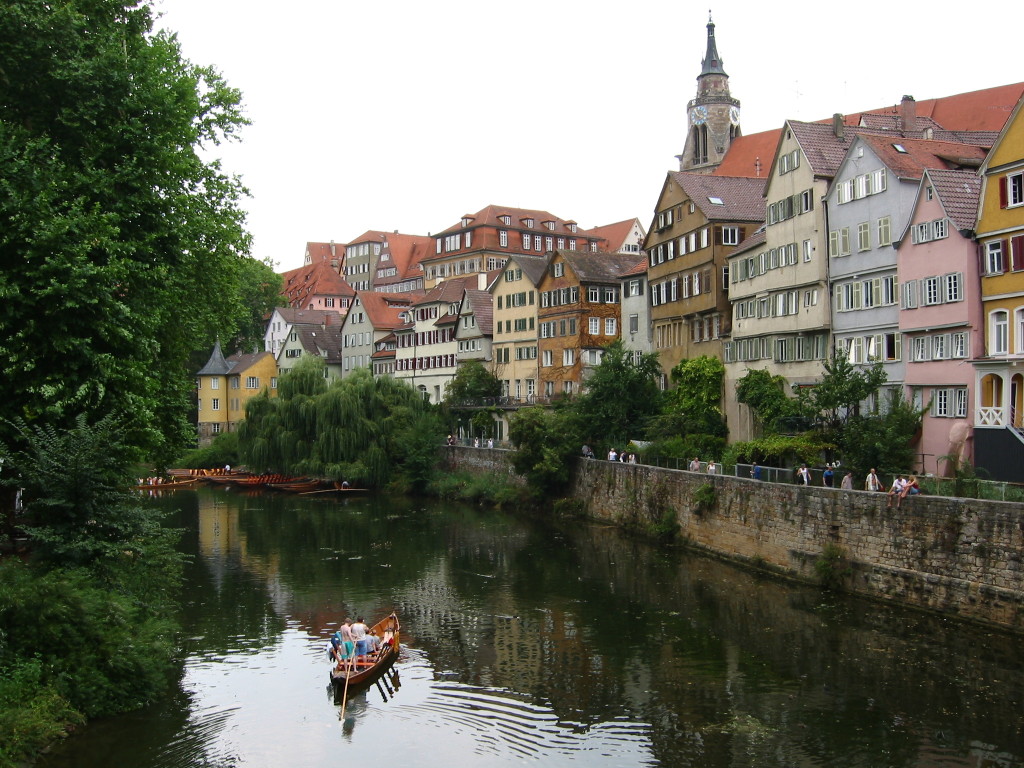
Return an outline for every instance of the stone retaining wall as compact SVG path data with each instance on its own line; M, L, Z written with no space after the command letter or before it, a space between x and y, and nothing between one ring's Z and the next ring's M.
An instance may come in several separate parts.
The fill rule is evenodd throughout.
M581 502L588 517L636 529L652 530L670 520L678 524L681 539L713 554L803 580L819 580L818 562L824 560L847 591L1021 631L1024 624L1024 504L927 496L908 497L899 511L886 509L887 494L796 486L659 468L579 459L574 473L572 495ZM448 448L448 465L475 471L512 473L505 450Z

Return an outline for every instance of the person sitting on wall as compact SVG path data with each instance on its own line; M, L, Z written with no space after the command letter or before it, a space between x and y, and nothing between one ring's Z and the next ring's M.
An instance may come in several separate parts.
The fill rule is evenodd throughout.
M690 463L688 467L689 471L694 472L700 472L700 461L698 457L694 457L694 459Z
M906 478L901 475L897 475L894 479L891 487L887 494L887 508L891 508L894 499L898 499L902 497L902 493L907 484Z
M902 501L907 495L916 495L920 493L920 486L917 477L912 474L903 489L897 501L897 509L899 509Z

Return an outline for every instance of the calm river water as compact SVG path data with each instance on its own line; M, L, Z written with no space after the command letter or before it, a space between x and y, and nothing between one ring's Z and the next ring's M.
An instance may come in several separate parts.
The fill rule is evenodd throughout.
M662 552L609 528L580 523L560 524L439 503L389 498L300 497L210 489L160 499L186 533L182 546L195 556L188 573L182 676L177 694L142 712L92 724L40 762L41 768L194 768L366 765L377 763L433 768L487 768L491 766L655 766L750 767L1024 766L1024 650L1017 639L764 578L691 554ZM345 615L375 620L394 609L403 619L403 650L393 676L348 701L345 720L328 684L327 638Z

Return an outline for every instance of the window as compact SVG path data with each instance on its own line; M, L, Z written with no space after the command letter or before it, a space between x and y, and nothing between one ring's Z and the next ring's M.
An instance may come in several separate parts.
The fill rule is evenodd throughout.
M588 302L593 303L598 303L600 300L600 288L596 286L590 286L587 290L587 298Z
M948 335L940 334L932 337L932 359L937 360L948 359L949 342Z
M1004 259L1003 255L1004 249L1004 241L990 241L985 244L985 272L990 275L1001 274L1004 270Z
M542 365L545 367L550 367L553 363L553 354L551 350L544 350L542 354Z
M740 231L739 227L728 226L722 228L721 232L723 245L738 245L740 241Z
M858 251L865 251L870 250L871 246L870 237L870 226L869 222L863 222L858 224Z
M604 302L612 304L618 303L618 293L617 289L613 288L604 288Z
M639 330L639 317L636 313L629 316L629 333L637 333Z
M616 334L617 323L616 318L605 318L605 335L610 336L615 336Z
M950 340L950 356L953 358L965 358L969 355L967 347L968 335L966 332L951 333Z
M922 305L934 305L942 302L940 290L940 277L930 277L922 279Z
M848 227L837 230L832 230L829 234L830 239L829 244L829 256L836 257L850 255L851 251L850 236L850 230Z
M220 411L220 398L213 398L211 408L215 411Z
M962 286L963 278L962 273L954 273L943 276L943 281L945 285L945 302L954 302L962 300Z
M1000 179L1000 202L1002 208L1017 206L1024 204L1024 172L1017 172L1006 176Z
M575 361L575 349L567 348L563 350L563 366L570 366L574 365Z
M917 307L917 291L918 281L911 281L903 284L903 309L912 309Z
M887 216L877 220L877 238L879 247L891 245L892 244L891 235L891 218Z
M1008 350L1008 312L1004 310L995 310L990 315L990 354L994 355L1007 354Z
M803 241L803 262L810 262L811 260L813 251L812 242L809 238Z
M555 278L564 276L564 262L557 262L552 265L552 273Z
M249 376L246 380L246 389L259 389L259 378L254 376Z
M588 322L588 328L590 335L598 335L600 332L600 318L596 317L589 317Z
M913 361L926 361L930 359L931 350L930 347L930 341L928 337L915 337L913 340Z

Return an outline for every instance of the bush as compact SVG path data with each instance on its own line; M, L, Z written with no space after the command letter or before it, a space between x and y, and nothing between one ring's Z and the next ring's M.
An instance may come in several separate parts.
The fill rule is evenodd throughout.
M82 715L49 684L44 682L43 663L37 658L16 660L5 666L0 665L0 765L4 768L21 764L35 753L64 734L68 726L84 722Z
M220 468L229 465L236 468L240 463L238 437L236 432L218 434L208 446L194 449L185 454L178 462L179 467L198 469Z

